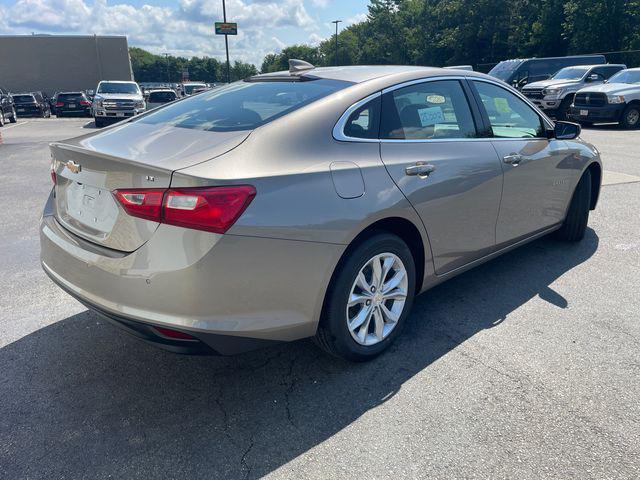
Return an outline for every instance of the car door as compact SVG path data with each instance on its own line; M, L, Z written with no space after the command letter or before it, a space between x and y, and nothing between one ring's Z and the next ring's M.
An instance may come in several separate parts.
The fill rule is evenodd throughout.
M449 77L427 79L393 87L383 91L380 136L381 158L392 178L417 211L425 226L431 246L436 274L443 274L488 254L495 248L495 224L498 214L502 184L502 169L490 141L478 138L479 112L464 78Z
M501 162L504 173L501 205L496 226L496 240L498 247L508 244L555 225L563 221L574 173L569 167L572 155L565 142L548 137L547 131L554 126L545 119L523 98L507 88L490 81L475 79L471 83L486 123L490 126L493 145Z

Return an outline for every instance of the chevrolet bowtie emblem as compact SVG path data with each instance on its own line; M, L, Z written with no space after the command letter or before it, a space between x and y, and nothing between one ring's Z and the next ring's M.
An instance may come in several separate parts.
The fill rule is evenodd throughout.
M81 165L71 160L70 160L63 164L71 171L71 172L76 174L80 172L82 168Z

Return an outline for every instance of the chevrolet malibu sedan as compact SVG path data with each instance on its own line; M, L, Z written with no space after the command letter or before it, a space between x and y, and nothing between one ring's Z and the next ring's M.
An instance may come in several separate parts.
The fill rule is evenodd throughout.
M41 222L41 265L53 281L79 301L140 338L174 351L233 354L265 345L311 337L327 352L356 362L371 359L385 350L400 335L416 294L520 245L552 232L560 239L574 242L583 239L589 215L598 199L603 168L596 148L578 139L579 125L551 121L516 90L488 76L470 71L396 66L318 68L293 60L289 71L260 75L182 100L100 131L51 145L53 186Z

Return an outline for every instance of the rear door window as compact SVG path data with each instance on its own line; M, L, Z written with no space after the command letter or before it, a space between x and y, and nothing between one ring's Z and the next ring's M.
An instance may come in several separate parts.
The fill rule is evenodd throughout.
M148 124L165 124L177 127L213 131L237 131L254 129L353 84L351 82L323 79L305 81L242 81L197 95L165 107L136 120Z
M14 95L13 98L15 103L34 103L35 101L34 97L31 95Z
M472 138L476 136L476 130L471 111L464 91L459 81L455 80L440 80L416 84L395 90L383 95L381 138L388 139L423 140L433 139Z

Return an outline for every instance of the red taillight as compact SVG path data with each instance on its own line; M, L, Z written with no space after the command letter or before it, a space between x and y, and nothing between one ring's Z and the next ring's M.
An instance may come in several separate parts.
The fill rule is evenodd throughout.
M64 106L64 103L62 102L56 102L56 107L60 107Z
M253 186L241 186L198 188L170 189L165 193L163 205L163 223L190 228L220 233L225 233L235 222L254 198L256 192Z
M129 215L159 222L161 221L161 214L162 200L165 189L124 189L120 190L115 190L114 193L117 199Z
M55 170L52 168L50 172L52 181L55 186L57 182L57 176Z
M115 196L128 214L134 216L172 225L224 234L236 221L252 201L256 193L255 187L247 185L240 186L184 188L160 190L134 189L123 189L114 191Z
M80 101L80 105L86 106L90 106L91 104L91 102L87 101Z
M160 327L154 327L156 331L162 335L173 339L188 340L196 340L196 338L186 333L179 331L171 329Z

